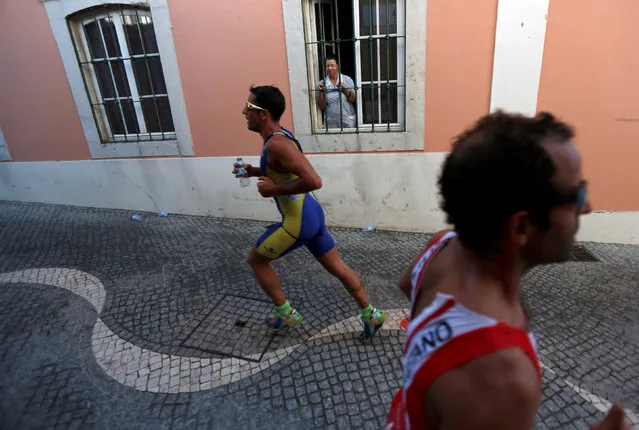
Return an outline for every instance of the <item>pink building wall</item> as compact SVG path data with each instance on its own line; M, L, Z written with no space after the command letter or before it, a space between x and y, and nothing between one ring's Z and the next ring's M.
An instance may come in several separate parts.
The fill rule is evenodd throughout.
M479 117L489 111L496 20L497 0L447 0L445 1L429 1L427 5L426 90L425 123L425 150L429 152L449 151L451 139Z
M245 121L240 112L250 85L273 84L281 88L288 100L290 99L283 17L281 8L254 0L200 3L195 0L170 1L174 40L196 156L232 156L240 153L258 154L261 146L259 139L246 129ZM0 118L15 161L42 161L91 159L60 58L44 9L38 2L13 2L9 13L3 15L8 22L1 30L0 52L12 59L10 67L4 62L8 79L0 80L0 95L9 102L0 106ZM425 151L445 151L453 135L488 110L495 21L496 0L481 0L468 6L462 0L430 1L428 8L426 107ZM26 51L10 41L15 34L25 34L23 25L19 30L9 16L33 15L34 30L27 41L31 51L40 55L26 55ZM293 130L290 103L281 122ZM461 32L449 22L464 26L468 33ZM24 127L25 122L39 126Z
M44 161L89 159L90 155L56 42L53 37L44 7L40 1L3 1L0 7L0 88L0 125L14 161ZM30 17L26 21L16 17Z
M591 197L594 205L598 210L639 211L639 176L636 164L639 157L639 57L637 50L639 43L639 3L635 0L617 0L610 2L571 0L551 1L548 20L538 103L538 109L546 109L558 113L575 126L578 134L576 141L582 151L586 176L590 181Z
M261 141L257 135L247 130L245 120L241 112L251 85L269 84L278 86L283 92L287 100L290 100L283 18L280 2L268 2L256 0L235 0L230 2L191 0L182 0L169 2L174 32L174 39L196 156L231 156L239 154L258 154L261 149ZM283 125L293 129L292 116L289 103L282 119Z

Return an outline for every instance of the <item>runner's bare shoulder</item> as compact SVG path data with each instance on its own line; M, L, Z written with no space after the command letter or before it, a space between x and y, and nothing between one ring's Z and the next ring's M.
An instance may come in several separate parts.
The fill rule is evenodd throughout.
M412 282L412 273L414 268L426 251L434 245L438 241L442 239L445 235L452 230L449 229L439 231L432 235L430 240L426 244L420 254L416 256L400 279L400 289L405 293L407 297L410 297ZM416 303L415 310L417 312L421 311L422 308L430 303L433 297L434 291L425 291L421 294L418 294L418 298ZM432 272L432 270L426 269L426 272ZM433 263L431 262L429 266Z
M537 371L531 360L523 351L516 348L508 348L478 358L457 369L446 373L437 379L430 388L426 404L427 410L437 410L434 418L439 424L439 430L529 430L533 428L541 390Z
M425 244L420 253L414 257L406 271L405 274L409 279L414 267L417 263L421 257L424 251L428 249L434 242L443 236L451 230L442 230L437 232L433 234L430 238Z

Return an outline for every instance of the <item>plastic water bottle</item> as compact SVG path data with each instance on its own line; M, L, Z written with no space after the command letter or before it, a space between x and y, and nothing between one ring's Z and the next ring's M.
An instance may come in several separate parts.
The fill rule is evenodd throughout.
M245 187L249 185L250 183L250 179L248 175L248 173L244 166L246 166L245 165L242 158L241 157L236 159L236 163L238 166L238 170L236 176L236 177L240 179L240 185L241 187Z
M376 227L372 226L373 225L368 225L362 229L362 231L369 232L374 232L376 231Z
M141 216L137 215L131 215L131 217L130 218L135 221L142 221L143 218Z

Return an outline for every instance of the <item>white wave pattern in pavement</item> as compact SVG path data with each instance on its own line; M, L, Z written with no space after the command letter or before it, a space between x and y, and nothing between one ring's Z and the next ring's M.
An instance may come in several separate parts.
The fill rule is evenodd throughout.
M597 409L602 412L607 413L612 405L612 403L588 391L565 379L562 380L581 397L587 401ZM639 416L629 409L625 408L626 418L630 423L632 429L639 429ZM540 363L544 370L556 375L554 371L542 363Z
M260 372L281 361L296 349L300 347L302 343L266 353L259 362L243 360L236 358L205 358L178 356L160 353L139 347L115 334L101 319L99 315L103 308L106 294L102 283L95 276L73 269L43 268L0 274L0 283L10 284L23 283L48 285L66 289L85 299L94 306L98 314L92 335L92 347L96 361L108 376L125 385L141 391L169 393L197 392L233 383ZM360 317L352 317L328 326L307 340L310 341L335 335L361 331ZM389 317L385 329L400 329L400 321L406 317L406 310L389 310ZM253 360L259 360L261 353L247 357Z
M142 391L161 393L180 393L206 390L236 382L267 369L282 360L303 344L299 344L264 354L261 361L255 362L234 358L203 358L179 356L160 353L139 347L115 334L99 317L104 305L106 294L103 284L97 277L79 270L60 268L40 268L0 274L0 284L26 283L53 286L68 290L80 296L93 305L98 315L92 334L92 346L96 361L108 376L129 387ZM361 328L359 317L355 316L330 325L311 337L307 341L354 332L360 332ZM610 402L564 379L569 387L600 411L605 412L612 406ZM400 323L407 315L408 309L389 310L389 317L383 329L400 329ZM626 415L634 430L639 428L639 416L626 408ZM554 374L553 370L541 363L542 368ZM248 357L254 360L259 360L260 354Z

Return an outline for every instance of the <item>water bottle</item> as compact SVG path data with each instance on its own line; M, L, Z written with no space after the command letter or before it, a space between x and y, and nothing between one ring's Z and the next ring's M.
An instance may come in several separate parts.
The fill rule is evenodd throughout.
M369 232L375 232L377 230L375 226L369 225L363 228L362 227L362 231Z
M241 157L236 159L236 163L238 166L236 177L240 179L240 185L241 187L245 187L249 185L250 183L250 179L248 175L248 173L244 166L246 166L245 165L242 158Z

